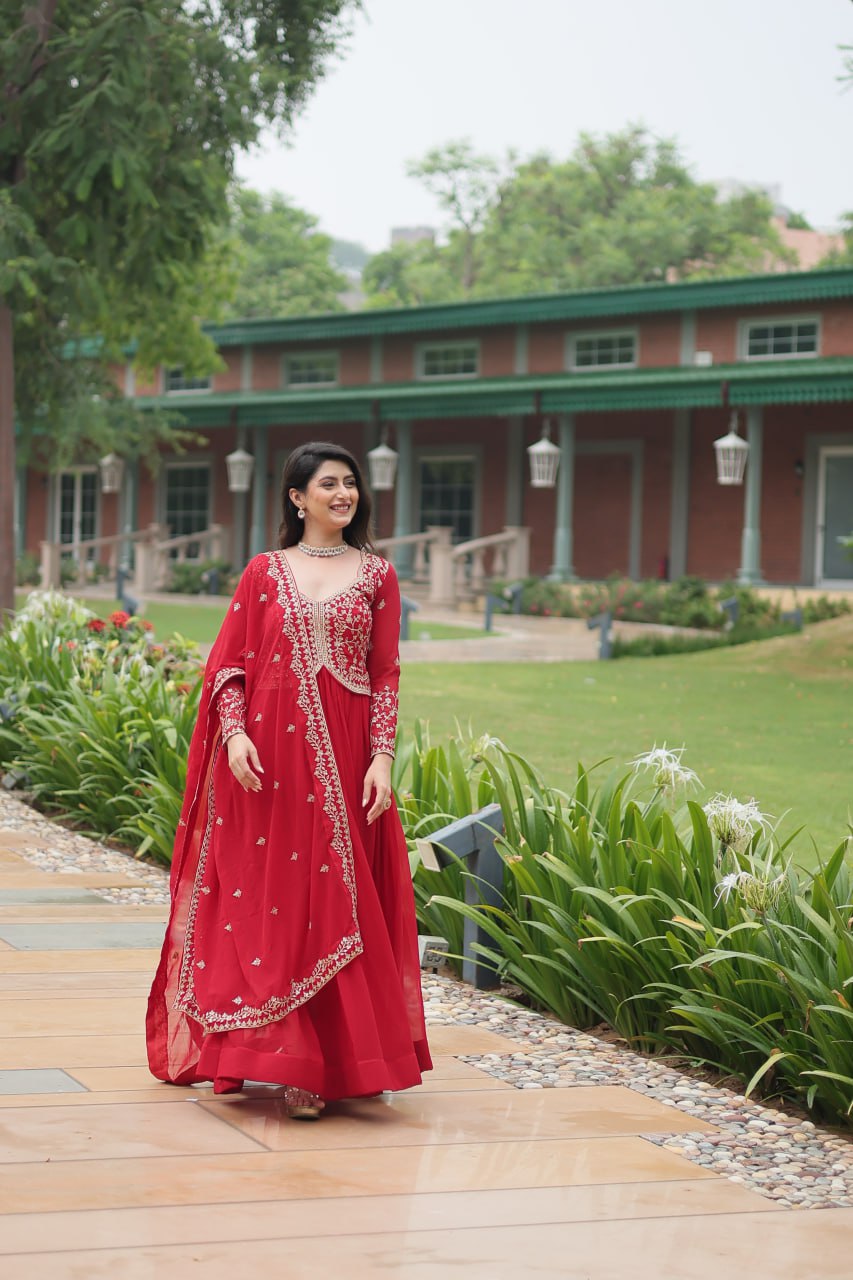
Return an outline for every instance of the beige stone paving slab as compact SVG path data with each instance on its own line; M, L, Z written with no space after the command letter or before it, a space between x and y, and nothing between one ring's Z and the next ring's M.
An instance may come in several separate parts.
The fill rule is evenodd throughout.
M431 1051L435 1055L455 1055L495 1053L511 1053L520 1051L518 1042L476 1026L458 1026L427 1023L427 1034Z
M12 949L0 958L0 972L5 974L69 972L126 972L135 971L148 972L153 978L160 952L152 948L129 948L120 950L101 949L60 951L20 951Z
M88 888L139 888L144 882L139 879L106 871L80 872L76 870L65 872L56 872L40 869L29 863L24 863L28 870L19 871L0 868L0 886L11 889L42 888L48 887L73 889Z
M393 1146L566 1138L587 1138L635 1134L698 1131L717 1132L712 1126L643 1096L621 1085L559 1090L511 1090L478 1095L475 1107L465 1093L440 1093L427 1095L415 1090L392 1095L328 1104L321 1125L296 1126L288 1119L284 1099L276 1096L260 1098L229 1097L201 1099L198 1105L228 1119L228 1123L271 1150L334 1149L372 1145Z
M111 921L162 920L164 925L168 917L168 910L164 905L152 904L114 904L104 899L80 903L60 903L0 904L0 927L5 923L47 924L61 922L79 925L90 923L103 924L106 916Z
M203 1157L209 1154L258 1151L263 1145L222 1120L214 1112L204 1109L181 1097L168 1106L153 1106L125 1101L114 1105L5 1108L0 1129L0 1165L19 1165L48 1160L52 1162L83 1162L116 1158L135 1160L158 1156L191 1155Z
M0 997L0 1023L6 1040L15 1036L28 1037L37 1036L48 1032L53 1036L72 1035L77 1033L121 1035L134 1033L144 1024L146 1005L145 997L131 998L115 993L95 998L80 998L76 999L35 997L28 1001L11 1000Z
M173 1092L173 1087L154 1080L145 1066L130 1067L79 1067L70 1072L76 1080L90 1090L120 1091L124 1089L135 1090L145 1088L152 1084L168 1092ZM434 1063L434 1070L426 1073L423 1084L417 1090L425 1090L427 1082L434 1082L451 1091L472 1087L513 1087L482 1072L475 1066L450 1058L437 1058Z
M594 1221L703 1214L774 1213L776 1207L756 1194L721 1179L627 1184L385 1196L340 1197L333 1205L335 1234L443 1230ZM328 1234L330 1211L328 1199L90 1211L86 1213L14 1214L2 1218L3 1251L7 1254L43 1251L47 1239L54 1254L78 1249L126 1249L200 1241L209 1243L274 1237L287 1242Z
M99 1210L139 1206L225 1203L464 1191L719 1179L711 1172L640 1137L622 1137L591 1140L578 1139L449 1144L381 1148L375 1147L227 1155L153 1157L146 1159L94 1159L85 1161L83 1177L79 1162L68 1161L16 1164L0 1199L0 1222L7 1213ZM149 1108L144 1114L168 1114L168 1108ZM325 1119L306 1127L313 1130L326 1123Z
M0 1069L16 1069L58 1067L67 1070L80 1066L131 1066L145 1064L146 1050L144 1034L141 1028L135 1035L116 1035L40 1036L0 1038Z
M144 1104L176 1103L175 1091L166 1086L161 1089L156 1088L107 1092L94 1092L19 1094L0 1094L0 1112L4 1113L17 1108L23 1109L88 1106L92 1107L101 1105L118 1106L125 1103Z
M150 989L148 975L143 972L89 972L3 973L0 963L0 998L11 999L22 995L43 998L46 993L62 993L64 997L71 998L80 995L95 997L115 991L121 994Z
M605 1231L599 1222L560 1223L336 1235L291 1240L267 1239L112 1250L20 1255L10 1260L3 1280L152 1280L152 1276L202 1274L205 1280L233 1280L234 1276L346 1277L351 1280L536 1280L743 1280L761 1273L777 1280L849 1280L853 1210L826 1210L812 1213L722 1214L711 1217L648 1218L608 1223Z

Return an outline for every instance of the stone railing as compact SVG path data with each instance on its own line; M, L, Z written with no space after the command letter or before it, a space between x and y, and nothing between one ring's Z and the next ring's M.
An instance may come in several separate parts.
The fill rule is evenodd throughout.
M530 532L528 528L507 526L502 533L489 535L458 544L450 549L450 559L452 566L452 586L453 600L471 599L483 592L489 579L516 580L527 577L529 572L529 550Z
M40 543L41 587L59 588L62 578L61 566L63 558L69 558L77 565L77 582L84 582L94 577L94 564L104 564L110 577L115 577L122 556L127 554L130 544L138 545L150 536L147 530L131 532L76 541L66 544L44 541ZM89 553L96 553L106 548L110 551L106 559L97 558Z
M62 544L54 542L41 542L41 586L58 588L61 583L61 565L64 557L71 557L79 565L78 578L86 581L88 553L109 547L109 556L105 562L110 576L115 576L123 550L131 544L135 547L134 589L141 594L166 588L172 564L190 559L222 559L224 543L224 528L218 524L189 535L168 538L168 529L162 525L153 523L143 530Z
M442 540L450 541L450 529L433 527L424 532L379 539L375 544L377 550L390 559L405 576L416 583L426 583L430 581L430 548Z

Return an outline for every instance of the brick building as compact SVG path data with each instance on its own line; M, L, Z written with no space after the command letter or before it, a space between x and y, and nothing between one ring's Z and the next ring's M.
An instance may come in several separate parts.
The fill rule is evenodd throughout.
M127 467L120 494L102 494L96 465L82 466L51 476L21 473L18 490L20 544L36 550L42 540L67 543L159 523L178 536L221 523L233 562L274 543L279 519L278 481L289 449L308 438L335 438L363 457L383 436L399 455L395 491L378 495L378 533L401 535L448 523L457 542L521 525L531 529L530 571L585 578L698 574L708 578L853 587L853 563L836 539L853 530L853 269L835 269L694 282L612 288L502 300L270 320L237 321L210 329L226 367L210 379L186 380L179 370L162 370L155 385L140 385L131 366L118 372L125 394L176 407L207 440L202 448L166 459L156 479ZM713 441L728 431L733 411L750 447L744 486L722 488L716 481ZM562 455L554 489L531 488L526 452L547 426ZM256 458L252 490L246 497L229 493L224 457L240 445Z

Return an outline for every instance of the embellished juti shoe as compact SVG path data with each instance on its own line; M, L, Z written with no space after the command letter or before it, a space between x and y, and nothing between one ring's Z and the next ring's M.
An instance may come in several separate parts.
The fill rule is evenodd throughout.
M285 1104L288 1116L293 1119L310 1120L318 1119L324 1106L323 1100L317 1095L292 1086L286 1086L285 1091Z
M229 1094L241 1092L244 1086L244 1080L240 1078L235 1078L224 1076L219 1076L215 1078L213 1085L213 1091L215 1095Z

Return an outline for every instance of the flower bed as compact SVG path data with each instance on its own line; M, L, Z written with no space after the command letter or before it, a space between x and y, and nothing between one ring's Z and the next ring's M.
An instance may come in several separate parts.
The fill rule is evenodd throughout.
M440 823L464 812L464 776L479 804L499 802L506 832L498 844L504 860L503 906L464 906L461 865L437 873L416 865L414 886L425 931L444 935L458 952L463 917L474 918L493 942L478 949L484 965L524 992L533 1005L580 1029L605 1022L639 1050L676 1053L747 1081L748 1090L796 1099L825 1119L848 1124L853 1102L853 877L846 856L851 843L843 838L814 874L800 872L789 859L786 842L754 803L719 794L703 805L677 798L685 787L699 782L681 763L681 753L656 749L596 785L582 767L571 793L550 788L529 764L495 740L458 738L433 748L421 727L395 766L403 813L411 831L428 831L433 809Z

